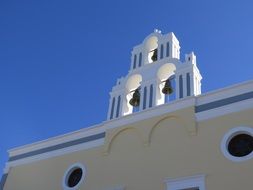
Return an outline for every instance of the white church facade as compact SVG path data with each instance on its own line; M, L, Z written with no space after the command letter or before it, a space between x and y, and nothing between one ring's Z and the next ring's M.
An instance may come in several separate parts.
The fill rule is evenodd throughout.
M141 44L133 47L130 68L126 76L118 79L110 94L107 120L97 125L31 144L9 150L9 159L5 166L0 185L0 190L155 190L227 190L252 189L253 185L252 177L253 155L253 81L249 81L207 93L201 95L201 81L202 77L197 66L196 56L193 52L186 54L184 60L180 61L180 44L174 33L162 34L160 30L156 30L145 38Z

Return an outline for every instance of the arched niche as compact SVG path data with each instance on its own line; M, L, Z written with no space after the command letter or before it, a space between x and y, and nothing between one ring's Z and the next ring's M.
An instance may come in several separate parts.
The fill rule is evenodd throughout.
M124 99L123 106L123 115L127 115L131 113L133 113L133 106L131 106L129 102L132 97L135 90L141 86L142 76L140 74L137 74L130 76L126 83L125 89L126 91L126 95Z
M139 130L133 127L127 127L125 128L120 129L122 128L117 129L107 136L106 143L105 142L104 152L107 154L111 152L111 147L112 149L113 144L118 145L122 143L126 146L127 145L129 145L134 148L135 147L144 143L144 141L141 134ZM122 149L122 146L118 146L121 148L115 148L119 150ZM127 150L123 150L124 152ZM129 148L128 146L127 148Z
M176 128L186 126L185 123L184 119L182 117L175 115L170 115L165 117L160 120L153 126L152 127L149 132L148 139L148 143L151 143L152 139L153 134L154 136L154 131L155 131L160 128L166 128L165 130L169 131L172 130L176 130L172 128ZM183 129L179 129L180 131Z
M156 95L157 99L156 97L157 105L165 104L164 103L166 102L166 98L171 98L171 100L174 100L175 98L175 91L176 93L175 84L175 76L176 66L172 63L167 63L163 65L158 69L157 75L158 87ZM172 87L173 87L173 92L170 96L172 97L165 96L162 92L162 88L163 89L165 85L165 81L168 79L170 79Z

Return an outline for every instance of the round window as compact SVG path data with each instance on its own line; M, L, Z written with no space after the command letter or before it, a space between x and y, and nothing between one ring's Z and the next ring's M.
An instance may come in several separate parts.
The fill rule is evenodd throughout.
M80 181L82 177L83 173L81 168L78 168L74 170L74 172L73 170L69 176L68 181L67 179L67 184L69 187L73 187L77 185Z
M244 161L253 158L253 128L245 127L238 127L231 130L227 133L225 135L223 138L221 145L221 149L224 155L224 156L233 161Z
M253 150L253 137L251 135L245 134L240 134L235 136L229 141L228 146L228 152L232 155L236 157L243 157L249 155Z
M63 179L63 189L66 190L75 190L79 188L81 184L85 177L85 167L81 164L75 164L71 166L70 166L65 173Z

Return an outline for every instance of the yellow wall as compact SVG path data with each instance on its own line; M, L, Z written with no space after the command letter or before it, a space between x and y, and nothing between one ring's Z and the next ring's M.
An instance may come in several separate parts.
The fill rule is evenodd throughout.
M82 184L80 190L103 190L121 185L125 186L127 190L166 190L164 180L168 178L175 178L200 174L206 174L206 190L240 190L253 188L253 159L239 163L233 162L224 157L220 149L220 143L225 133L230 129L239 126L244 126L253 127L253 110L236 113L209 120L199 123L195 123L194 107L166 115L161 116L126 126L109 130L106 135L106 142L104 146L99 147L66 155L11 168L4 190L62 190L62 180L65 170L74 163L78 162L83 163L86 167L87 173L85 181Z

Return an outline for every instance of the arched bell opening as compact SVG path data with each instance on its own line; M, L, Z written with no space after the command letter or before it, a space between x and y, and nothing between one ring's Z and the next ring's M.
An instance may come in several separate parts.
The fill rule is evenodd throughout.
M175 73L176 67L174 64L170 63L166 64L164 64L164 65L160 67L157 73L158 83L157 95L156 102L157 100L157 105L161 105L162 104L167 103L176 99L176 90Z
M150 63L152 63L158 60L158 38L155 36L153 36L149 38L146 43L147 58L147 62Z
M140 108L140 89L142 78L142 76L138 74L132 76L127 80L126 87L126 93L125 100L123 103L123 115L127 115L136 112L138 112Z

